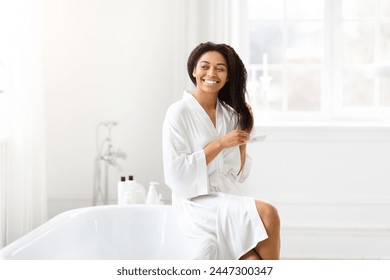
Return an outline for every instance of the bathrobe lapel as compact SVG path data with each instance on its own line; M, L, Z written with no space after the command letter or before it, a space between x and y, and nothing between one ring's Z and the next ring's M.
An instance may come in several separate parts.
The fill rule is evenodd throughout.
M202 124L210 134L211 138L214 139L218 137L221 133L223 129L222 114L221 110L222 110L219 100L217 100L216 117L216 127L214 127L213 123L208 115L204 109L199 103L190 93L186 92L185 91L183 98L187 103L194 111L196 115L201 122L201 126Z
M226 134L226 126L223 119L223 108L221 103L217 99L216 116L216 127L214 127L213 123L208 115L204 109L194 97L189 93L185 91L183 98L193 110L200 121L200 125L201 125L209 132L210 138L210 142L213 140ZM223 152L219 153L214 159L208 166L209 172L213 172L217 169L220 173L223 169L224 164L223 159Z

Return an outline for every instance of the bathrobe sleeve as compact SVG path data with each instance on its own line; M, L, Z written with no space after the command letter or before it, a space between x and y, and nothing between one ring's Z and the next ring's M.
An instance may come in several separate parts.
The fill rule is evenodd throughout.
M191 198L209 193L209 189L207 168L205 154L203 149L192 151L190 144L187 138L190 131L183 122L181 118L168 110L163 126L163 158L165 182L171 189L176 194L186 198Z

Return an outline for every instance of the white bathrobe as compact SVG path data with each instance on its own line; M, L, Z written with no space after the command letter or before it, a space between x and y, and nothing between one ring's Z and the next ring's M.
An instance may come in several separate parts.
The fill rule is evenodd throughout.
M217 102L215 127L207 114L192 94L185 92L181 100L171 105L167 111L163 127L163 157L165 181L172 191L172 204L183 232L188 236L197 240L198 244L194 250L193 259L237 259L256 246L257 243L267 238L267 234L263 224L257 212L254 199L247 197L241 196L241 184L248 175L251 163L250 157L246 154L246 163L238 176L241 166L239 146L223 150L214 160L207 165L203 148L212 141L236 129L236 119L232 109Z

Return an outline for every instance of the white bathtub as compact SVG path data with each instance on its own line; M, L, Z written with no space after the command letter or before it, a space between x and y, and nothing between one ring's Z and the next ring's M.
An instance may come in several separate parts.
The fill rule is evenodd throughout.
M31 232L0 250L0 259L75 259L135 259L139 260L156 259L190 259L195 245L194 241L184 236L180 231L171 208L167 205L133 205L123 206L111 205L109 206L97 206L77 209L65 212L55 217Z

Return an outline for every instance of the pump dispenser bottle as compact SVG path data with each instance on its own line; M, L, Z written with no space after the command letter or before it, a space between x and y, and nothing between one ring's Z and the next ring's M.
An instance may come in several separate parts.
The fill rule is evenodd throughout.
M161 204L160 198L157 190L157 186L160 184L157 182L150 182L150 184L148 192L146 199L146 204Z

